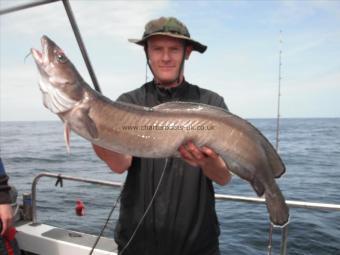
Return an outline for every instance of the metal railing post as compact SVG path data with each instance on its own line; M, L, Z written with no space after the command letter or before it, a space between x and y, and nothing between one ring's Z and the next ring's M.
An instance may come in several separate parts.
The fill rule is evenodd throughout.
M267 251L267 255L271 255L272 249L272 240L273 232L274 228L272 224L270 222L269 226L268 241Z
M97 78L95 74L86 49L79 29L73 14L70 4L68 0L62 0L65 9L68 17L75 36L79 47L87 68L92 81L94 87L96 91L101 92L101 91Z
M19 5L12 7L1 10L0 11L0 15L9 14L7 13L15 12L21 10L46 4L59 1L61 0L43 0L41 1L37 1L25 4Z
M122 188L123 184L119 182L113 182L82 178L78 177L49 173L41 173L35 177L32 184L32 219L33 225L37 223L37 215L36 210L37 206L36 201L37 194L36 193L36 187L38 182L41 177L49 177L57 179L60 178L64 180L69 180L87 183L113 187L117 187ZM340 211L340 205L338 204L314 203L310 202L298 201L286 200L286 204L290 207L311 209ZM215 199L225 201L231 201L251 203L264 204L266 203L265 199L263 198L250 197L220 194L215 194ZM288 228L288 224L282 228L282 234L280 255L287 255Z
M31 189L32 199L32 221L33 225L39 223L37 222L37 218L36 207L37 209L36 200L37 195L36 192L36 187L38 182L41 177L49 177L57 179L61 178L63 180L68 180L75 181L92 184L96 184L99 185L119 188L123 186L123 184L119 182L113 182L97 180L71 176L49 173L41 173L35 177L33 181Z
M288 228L289 224L283 227L285 228L282 229L281 246L280 255L285 255L287 254L287 250L288 234Z

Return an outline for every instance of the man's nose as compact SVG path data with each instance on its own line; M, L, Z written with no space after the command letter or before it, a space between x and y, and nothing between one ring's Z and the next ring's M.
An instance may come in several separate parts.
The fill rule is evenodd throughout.
M162 56L162 60L165 61L169 61L171 58L168 50L164 50Z

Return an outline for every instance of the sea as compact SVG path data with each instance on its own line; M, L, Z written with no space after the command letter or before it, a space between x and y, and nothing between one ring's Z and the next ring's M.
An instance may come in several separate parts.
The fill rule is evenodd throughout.
M125 175L113 174L106 165L97 158L88 142L74 134L71 137L71 152L67 152L64 141L62 123L55 121L49 122L0 122L0 133L1 155L11 183L18 191L18 203L22 203L22 193L31 192L32 179L42 172L46 172L99 180L124 182ZM279 152L286 166L286 173L277 181L286 199L291 200L321 203L340 204L340 118L288 119L282 118L280 124ZM37 188L37 217L39 222L88 233L98 235L120 193L119 189L64 180L62 187L55 185L56 179L44 177L39 180ZM221 230L220 241L221 254L254 255L268 253L269 228L270 224L265 205L216 200L216 206ZM287 254L306 255L340 255L340 211L291 208L288 230ZM231 182L225 186L215 185L215 193L255 197L255 194L248 183L233 175ZM255 126L274 144L276 135L276 119L250 119L249 121ZM280 254L282 229L278 228L273 229L272 254ZM119 210L115 209L104 235L112 238ZM74 210L77 200L83 201L85 208L85 215L81 217L76 215Z

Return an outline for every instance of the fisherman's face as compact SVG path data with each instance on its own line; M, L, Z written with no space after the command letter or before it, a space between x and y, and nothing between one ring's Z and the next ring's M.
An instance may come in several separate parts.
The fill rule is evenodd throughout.
M182 82L183 78L183 69L179 78L180 78L178 83L177 79L183 58L183 54L185 54L185 59L188 59L192 50L192 47L187 47L186 52L183 52L184 48L184 41L180 39L170 37L166 36L159 35L150 37L148 40L148 47L149 63L153 71L155 80L162 85L168 87L174 87L178 85Z

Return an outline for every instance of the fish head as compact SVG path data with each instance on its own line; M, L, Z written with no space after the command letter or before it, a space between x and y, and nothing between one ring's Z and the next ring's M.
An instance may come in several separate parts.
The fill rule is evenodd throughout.
M40 74L39 86L43 94L44 105L54 113L59 113L71 110L81 99L83 95L83 92L81 84L83 80L72 63L67 57L62 49L53 41L44 34L41 39L42 51L32 48L31 52Z

